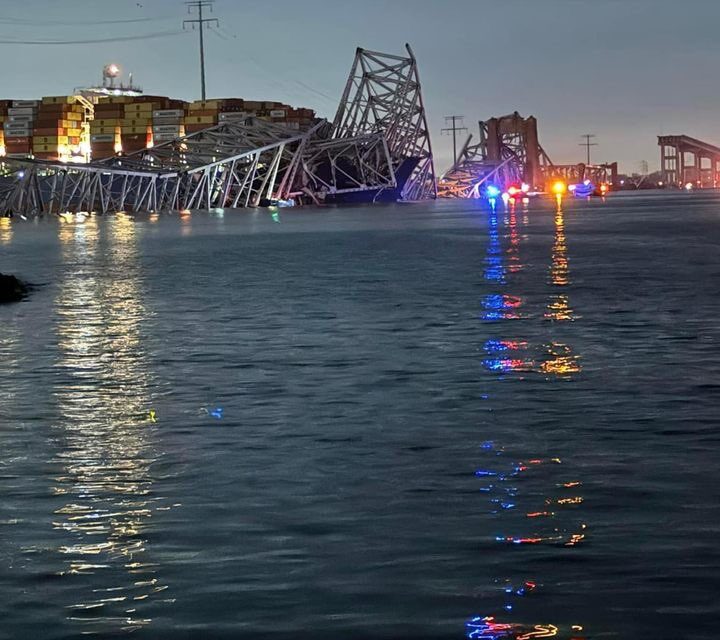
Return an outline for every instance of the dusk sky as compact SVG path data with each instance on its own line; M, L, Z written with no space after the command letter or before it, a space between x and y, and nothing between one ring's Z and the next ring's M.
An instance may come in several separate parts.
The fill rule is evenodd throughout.
M478 120L517 111L538 117L541 143L554 163L580 162L584 157L580 136L584 133L597 133L594 161L620 161L623 172L639 171L641 160L647 160L652 171L659 165L657 134L685 133L720 145L720 118L716 117L720 95L720 2L716 0L306 0L217 0L214 15L222 21L220 31L207 33L208 96L276 100L316 109L320 115L332 118L357 46L389 53L402 53L405 41L411 44L418 60L439 174L449 165L452 139L439 135L447 114L464 114L466 126L475 134ZM99 82L103 64L116 61L148 92L191 100L199 97L197 32L119 42L62 45L10 43L20 41L82 41L180 31L186 8L181 0L4 0L0 22L3 62L1 98L28 98L67 93L76 87Z

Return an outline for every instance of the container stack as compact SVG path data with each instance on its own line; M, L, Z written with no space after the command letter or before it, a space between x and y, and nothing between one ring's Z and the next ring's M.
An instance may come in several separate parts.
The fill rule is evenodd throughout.
M31 142L33 126L37 113L38 101L30 100L14 100L7 109L7 113L3 124L6 154L11 157L20 157L29 156L33 150Z
M176 138L185 135L185 128L183 121L185 111L181 106L180 108L164 109L157 109L152 112L152 129L153 145L163 144Z
M187 134L194 133L221 123L244 119L248 117L254 117L261 120L278 123L296 130L304 130L311 126L315 118L315 112L310 109L297 109L279 102L271 102L253 101L233 98L192 102L186 113L185 120L185 127Z
M91 126L91 136L92 154L95 159L111 156L121 151L125 154L129 154L140 151L162 141L166 141L183 134L183 118L185 102L160 96L113 96L101 100L95 107L95 119Z
M220 107L222 106L223 100L207 100L205 101L195 101L190 104L186 111L184 121L186 134L191 134L214 126L218 124L219 120Z
M140 96L124 105L124 117L121 123L121 143L123 153L130 154L144 149L152 145L152 115L154 110L162 108L161 102L162 98L158 98L157 102L153 102L153 96Z
M32 132L32 153L35 158L49 160L69 160L71 156L80 154L80 145L83 125L85 120L85 108L76 102L75 96L51 96L44 97L38 106Z
M88 123L84 107L75 96L50 96L39 100L0 100L0 156L3 152L12 157L34 157L47 160L74 161L87 159L88 128L91 157L96 160L113 156L118 153L129 154L225 123L253 117L265 121L277 123L295 130L305 130L315 122L315 113L310 109L296 108L277 102L250 101L238 98L214 99L190 103L161 96L120 96L102 96L94 106L94 118Z
M100 101L94 108L94 119L90 124L90 133L91 153L93 159L100 159L113 156L117 152L121 150L121 128L125 113L124 106L133 99L125 96L115 96Z

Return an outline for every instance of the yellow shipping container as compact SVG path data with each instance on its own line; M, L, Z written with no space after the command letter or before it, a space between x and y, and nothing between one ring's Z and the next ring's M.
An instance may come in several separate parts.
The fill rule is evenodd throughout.
M74 128L67 128L66 131L67 131L67 135L73 137L79 137L82 133L82 129Z
M133 102L133 97L129 96L112 96L108 98L100 100L100 103L121 104L125 104Z
M69 144L68 136L34 136L33 139L33 145L38 144L56 144Z
M131 103L125 105L125 112L126 114L150 112L150 116L152 111L159 109L161 105L158 103L145 102L147 103Z
M95 127L118 126L122 121L116 118L110 119L96 119L91 122L91 128Z
M190 111L205 110L218 110L221 105L221 100L207 100L205 101L199 100L191 102L189 109Z
M75 103L75 97L71 95L72 96L46 96L41 99L42 104L71 104Z
M68 120L77 121L82 121L83 119L83 114L84 113L80 112L71 111L64 115Z
M56 152L59 148L57 144L41 144L33 143L32 148L34 152Z
M217 123L217 116L187 116L183 119L185 124L213 124Z
M152 119L143 118L137 117L139 118L127 118L120 121L121 126L147 126L152 124Z

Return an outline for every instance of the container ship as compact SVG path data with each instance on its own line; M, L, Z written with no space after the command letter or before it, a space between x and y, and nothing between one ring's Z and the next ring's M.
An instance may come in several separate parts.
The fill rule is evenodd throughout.
M189 102L165 96L145 95L142 89L132 84L132 76L126 85L119 81L120 69L116 64L104 66L102 85L77 89L72 94L64 96L48 96L35 100L0 100L0 156L81 163L135 152L236 119L251 117L281 124L291 129L303 130L315 124L316 114L312 109L294 107L280 102L247 100L240 98L221 98Z

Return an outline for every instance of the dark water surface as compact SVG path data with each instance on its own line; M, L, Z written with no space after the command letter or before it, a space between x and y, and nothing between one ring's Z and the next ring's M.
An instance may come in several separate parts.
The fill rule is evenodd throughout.
M720 433L720 195L613 196L605 203L568 201L559 213L549 201L492 214L487 205L463 202L344 210L223 213L0 222L0 269L41 285L26 302L0 308L0 638L109 637L133 632L137 638L406 638L715 639L720 621Z

